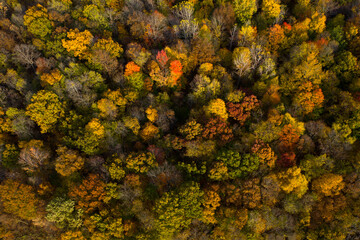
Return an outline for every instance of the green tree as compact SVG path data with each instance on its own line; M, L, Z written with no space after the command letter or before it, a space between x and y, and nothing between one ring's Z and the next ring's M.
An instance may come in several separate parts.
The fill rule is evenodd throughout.
M232 2L234 3L233 4L235 15L237 19L240 23L244 23L252 18L253 14L256 13L257 9L257 5L256 0L236 0Z
M180 187L177 191L173 191L165 194L158 200L157 200L155 205L154 210L157 215L155 222L156 228L159 233L161 239L171 239L174 233L188 227L194 219L199 219L202 215L203 211L202 206L204 193L200 188L198 184L193 182L184 185Z
M49 35L52 31L53 23L49 20L49 16L46 8L39 4L36 4L38 5L32 7L27 10L25 15L24 18L24 24L29 32L42 39Z
M75 210L75 203L73 200L67 199L61 197L57 197L50 201L46 208L47 213L46 218L48 221L56 223L60 228L67 228L65 227L74 228L79 228L82 224L82 211L80 210Z
M242 155L238 152L231 150L225 150L220 153L215 159L215 163L213 167L209 171L209 178L215 180L222 180L239 178L247 176L250 173L256 170L259 166L259 161L258 157L252 154L246 154Z

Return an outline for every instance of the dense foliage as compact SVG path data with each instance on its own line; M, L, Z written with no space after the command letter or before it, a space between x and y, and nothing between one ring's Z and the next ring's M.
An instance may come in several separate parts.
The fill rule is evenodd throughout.
M128 0L0 0L0 239L77 240L218 240L257 239L341 240L360 239L360 0L352 0Z

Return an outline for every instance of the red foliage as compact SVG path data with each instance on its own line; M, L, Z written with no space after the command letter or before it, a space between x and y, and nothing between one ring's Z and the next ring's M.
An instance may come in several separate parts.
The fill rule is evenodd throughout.
M322 38L314 42L317 47L317 48L321 48L326 45L328 44L328 40L324 39L326 38Z
M285 22L283 24L284 29L288 30L289 31L292 29L291 25Z
M151 145L146 149L150 152L153 153L158 163L160 164L164 163L165 157L165 153L163 149L158 147L155 145Z
M156 58L156 59L162 68L164 68L166 64L169 59L167 56L165 51L163 50L162 50L158 52Z
M279 159L278 158L277 164L279 167L288 168L289 168L295 165L296 163L295 158L296 156L294 152L285 152L287 153L283 153Z

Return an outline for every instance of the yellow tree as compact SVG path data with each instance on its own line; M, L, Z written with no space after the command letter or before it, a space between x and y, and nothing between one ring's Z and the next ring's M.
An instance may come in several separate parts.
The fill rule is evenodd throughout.
M299 198L305 194L308 189L308 181L307 181L305 176L301 173L301 169L295 166L279 173L277 176L278 179L280 184L280 187L284 192L289 193L293 193Z
M79 59L87 59L89 56L89 49L93 36L88 30L81 32L77 29L71 29L67 34L67 39L62 39L62 44L65 49L70 53L76 57L79 57Z
M227 120L228 116L228 115L225 102L221 99L217 98L219 99L215 99L211 101L210 101L209 105L205 108L205 112L209 115L213 115L218 116L224 120Z
M343 182L343 178L341 175L330 173L326 174L325 174L314 180L313 179L312 185L312 189L316 192L323 196L332 196L339 195L341 190L345 187L345 183Z
M281 8L280 1L278 0L263 0L262 3L261 7L264 15L266 19L270 21L275 19L278 18L281 12Z
M60 101L58 96L54 93L46 90L41 90L32 96L31 102L28 106L26 110L26 115L27 115L40 126L42 133L46 133L57 123L58 119L64 116L64 110L63 105Z

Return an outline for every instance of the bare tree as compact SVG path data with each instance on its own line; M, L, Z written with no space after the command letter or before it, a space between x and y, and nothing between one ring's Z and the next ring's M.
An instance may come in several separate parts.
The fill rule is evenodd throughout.
M40 53L36 50L35 46L31 45L23 44L19 44L21 45L16 45L13 52L13 59L17 62L24 65L28 68L32 67L35 63L37 58L41 57L40 56Z
M34 172L38 170L44 165L45 161L49 159L50 157L50 152L46 149L41 146L43 142L36 140L29 142L29 146L27 146L21 150L19 160L19 164L22 165L23 169L26 171L30 172Z

